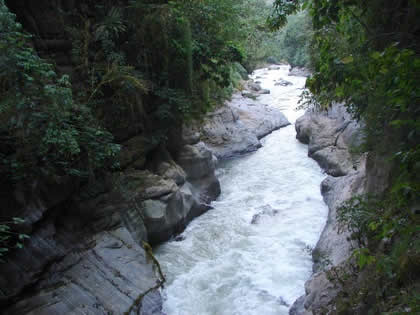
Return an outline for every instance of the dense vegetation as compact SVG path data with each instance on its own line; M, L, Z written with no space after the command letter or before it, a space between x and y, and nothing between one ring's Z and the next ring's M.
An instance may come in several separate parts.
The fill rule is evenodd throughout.
M307 84L311 94L306 102L324 109L334 102L344 102L355 118L363 120L366 134L364 149L391 169L390 188L380 195L368 196L358 196L343 205L339 212L340 222L351 230L359 246L354 252L353 260L338 280L344 289L335 303L339 314L376 314L384 312L402 312L415 313L420 312L419 280L420 244L419 224L420 170L420 105L420 85L419 79L420 67L419 24L420 4L416 1L355 0L341 1L300 1L277 0L270 20L273 27L279 27L285 24L287 14L295 13L303 8L308 10L312 18L313 30L311 61L314 71Z

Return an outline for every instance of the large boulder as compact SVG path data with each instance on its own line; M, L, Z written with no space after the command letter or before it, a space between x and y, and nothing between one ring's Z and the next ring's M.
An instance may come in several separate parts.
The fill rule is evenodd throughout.
M236 93L232 97L231 101L207 116L201 128L201 138L216 156L221 159L239 155L257 150L261 146L260 139L273 131L290 124L280 110L243 97L240 93Z
M318 162L319 165L325 170L327 174L334 176L343 176L348 174L354 169L356 169L359 162L360 156L352 153L353 148L359 146L363 139L363 134L360 127L360 124L352 120L350 116L346 111L343 105L337 103L332 109L325 112L307 111L302 117L298 118L295 124L295 128L297 133L297 139L302 142L309 145L308 155Z

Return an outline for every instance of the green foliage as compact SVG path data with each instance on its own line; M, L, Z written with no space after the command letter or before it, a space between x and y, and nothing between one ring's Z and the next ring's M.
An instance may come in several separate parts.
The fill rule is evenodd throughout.
M278 34L276 38L278 45L278 52L276 55L279 59L287 61L291 66L308 67L310 66L310 48L313 35L310 15L305 11L296 14L292 15L287 18L287 23Z
M42 176L53 178L68 174L80 176L87 175L99 168L103 167L114 157L118 150L118 146L112 143L112 136L100 127L91 114L88 108L74 102L71 87L68 76L58 78L51 65L42 60L28 44L28 36L23 33L19 24L15 22L15 17L8 10L3 1L0 1L0 84L1 158L0 171L4 179L20 180Z

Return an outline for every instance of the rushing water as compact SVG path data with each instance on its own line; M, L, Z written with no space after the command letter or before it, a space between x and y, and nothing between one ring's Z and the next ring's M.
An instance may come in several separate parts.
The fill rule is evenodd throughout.
M156 254L167 276L167 283L163 293L165 299L163 311L169 315L255 315L288 314L289 305L304 292L304 284L311 274L312 264L310 255L305 248L316 244L327 216L327 208L322 199L319 186L324 176L315 162L307 157L307 148L295 139L294 125L275 132L263 139L263 147L255 153L222 163L218 171L222 189L222 195L212 204L214 208L192 222L183 233L185 240L169 242L159 247ZM294 111L306 78L287 76L288 67L283 66L278 70L259 69L254 74L255 80L261 81L261 87L271 89L271 94L258 97L261 102L281 108L292 123L301 113ZM273 81L281 78L293 82L291 86L275 86Z

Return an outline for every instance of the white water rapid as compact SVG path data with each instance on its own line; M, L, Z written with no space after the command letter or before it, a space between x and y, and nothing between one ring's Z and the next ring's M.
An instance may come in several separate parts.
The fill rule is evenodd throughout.
M306 78L287 76L289 66L282 66L277 70L258 69L253 76L263 87L271 90L271 94L258 97L262 103L281 108L292 124L275 132L263 139L263 147L254 153L221 163L218 172L222 190L221 196L211 204L214 208L193 221L182 234L186 238L181 241L170 241L157 248L156 255L167 277L167 281L164 291L164 312L169 315L257 315L288 314L289 307L304 291L304 283L310 277L312 268L311 256L305 248L315 246L327 218L327 208L320 193L320 183L325 176L315 162L307 157L307 147L295 140L294 120L303 113L294 111ZM280 78L293 82L291 86L275 86L274 81Z

